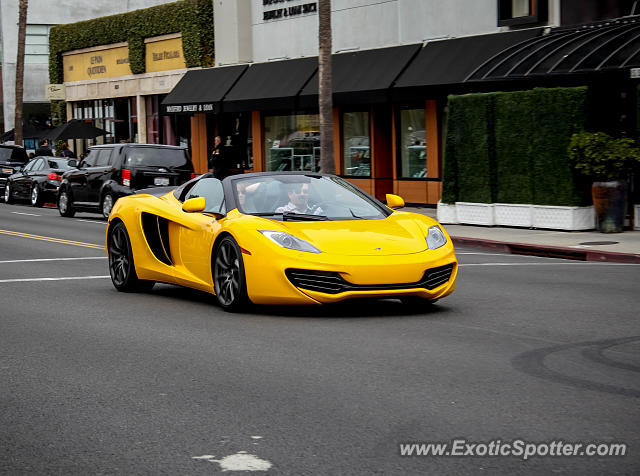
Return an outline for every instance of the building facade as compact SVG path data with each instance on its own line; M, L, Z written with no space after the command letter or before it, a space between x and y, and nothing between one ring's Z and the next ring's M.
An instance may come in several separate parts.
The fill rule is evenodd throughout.
M49 102L45 94L46 87L49 82L49 32L53 25L69 23L88 19L147 7L168 2L164 0L129 0L117 2L106 0L62 0L54 2L46 0L30 0L28 4L25 52L24 95L24 123L31 121L46 122L50 115ZM2 73L2 130L11 130L14 126L16 61L18 32L18 0L3 0L0 4L0 30Z

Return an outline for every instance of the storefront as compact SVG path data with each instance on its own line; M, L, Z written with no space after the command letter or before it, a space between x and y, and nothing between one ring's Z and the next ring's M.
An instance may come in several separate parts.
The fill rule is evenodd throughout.
M153 143L191 146L191 125L189 119L163 114L160 105L165 97L177 83L186 71L182 48L182 39L180 33L145 39L146 74L132 75L129 66L129 49L127 43L121 43L71 51L63 53L64 80L68 119L83 119L104 130L106 134L93 140L75 140L70 145L78 155L94 144L126 142Z

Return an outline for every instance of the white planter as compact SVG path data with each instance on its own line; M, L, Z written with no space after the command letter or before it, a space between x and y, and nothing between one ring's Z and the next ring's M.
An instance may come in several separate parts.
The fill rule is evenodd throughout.
M495 224L503 226L525 227L529 228L533 226L533 212L532 205L526 204L510 204L496 203L494 206Z
M635 205L634 208L634 230L640 230L640 205Z
M449 204L443 203L439 201L437 205L437 221L444 224L454 224L458 223L457 214L457 208L455 204Z
M457 218L460 223L491 226L495 225L494 210L494 204L461 202L456 202L456 206Z
M595 229L595 214L593 206L585 207L547 206L533 205L533 227L537 228L541 228L576 231L581 230Z

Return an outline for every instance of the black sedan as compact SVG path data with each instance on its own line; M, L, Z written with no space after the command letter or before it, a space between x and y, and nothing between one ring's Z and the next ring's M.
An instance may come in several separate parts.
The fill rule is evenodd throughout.
M40 207L46 202L56 202L58 191L62 178L62 173L75 167L76 163L75 159L70 159L58 157L45 157L43 156L34 158L23 168L9 177L6 184L4 198L6 203L10 203L15 200L29 200L33 206Z

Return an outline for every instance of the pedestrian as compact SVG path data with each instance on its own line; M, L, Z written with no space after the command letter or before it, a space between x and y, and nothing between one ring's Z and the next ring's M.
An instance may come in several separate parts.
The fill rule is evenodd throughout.
M61 156L70 159L76 158L76 156L74 152L70 150L67 143L63 143L62 146Z
M40 145L41 146L37 148L35 152L36 156L53 156L53 153L49 145L49 143L48 139L43 139Z
M220 136L215 136L214 141L214 148L208 163L209 171L213 173L214 177L222 180L227 176L228 172L227 160L223 152L222 145L222 141Z

